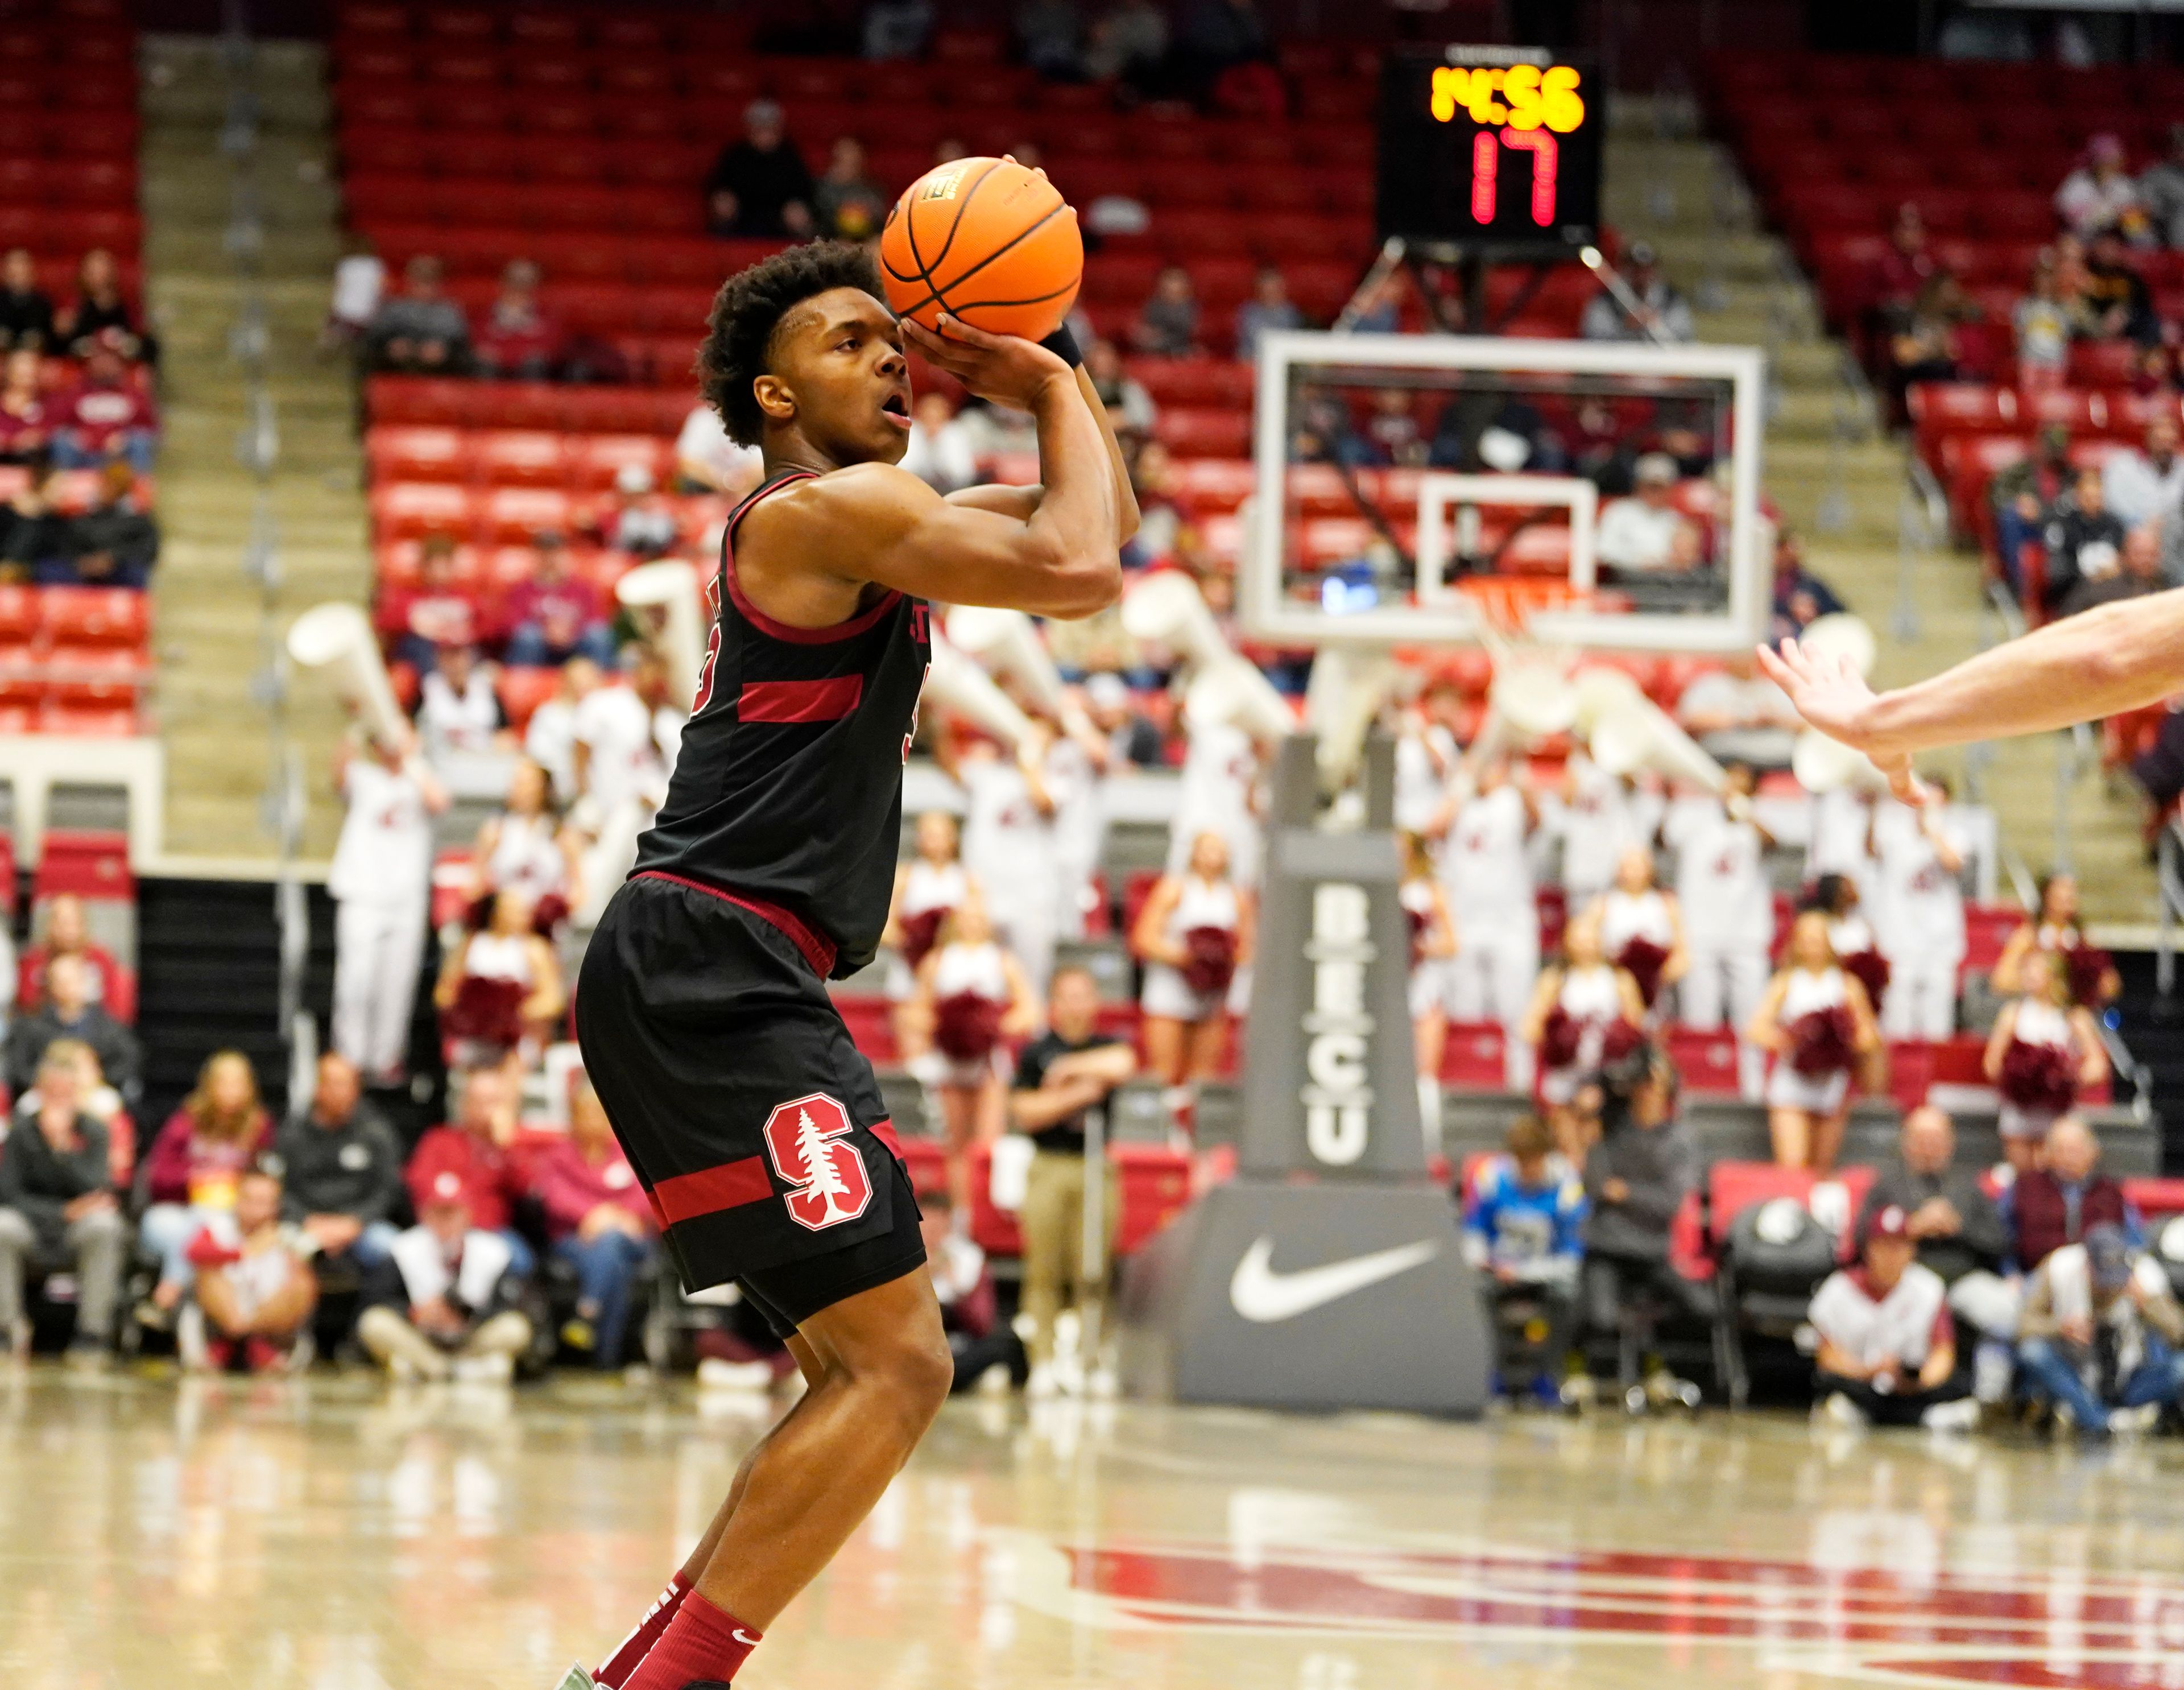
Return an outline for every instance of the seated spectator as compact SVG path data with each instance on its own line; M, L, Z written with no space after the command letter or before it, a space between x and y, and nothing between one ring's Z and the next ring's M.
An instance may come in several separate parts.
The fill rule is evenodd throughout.
M515 1361L532 1343L532 1324L518 1307L532 1270L512 1235L474 1224L470 1202L474 1188L458 1172L444 1168L416 1184L419 1223L396 1237L387 1259L370 1276L357 1335L364 1348L398 1382L454 1379L460 1382L506 1384L513 1376Z
M2103 1084L2109 1073L2106 1051L2091 1010L2072 1001L2070 976L2059 955L2037 950L2022 957L2015 972L2022 995L2002 1007L1984 1051L1983 1071L2001 1093L1998 1126L2007 1161L2021 1174L2033 1170L2042 1145L2054 1124L2070 1112L2081 1091Z
M2161 326L2148 284L2137 268L2126 242L2111 230L2097 234L2087 243L2083 262L2083 300L2098 334L2103 337L2130 339L2142 347L2153 348L2161 338Z
M455 1060L465 1067L499 1063L520 1051L528 1061L552 1038L554 1023L566 1006L566 995L556 953L535 925L535 901L524 891L513 888L493 894L481 919L448 951L434 994L443 1035L455 1046Z
M2165 516L2184 501L2184 453L2179 452L2179 427L2176 416L2156 415L2145 427L2142 449L2124 448L2109 453L2101 468L2104 505L2127 528L2135 528Z
M1357 434L1349 407L1341 397L1321 388L1307 387L1299 390L1295 422L1290 452L1295 461L1336 463L1361 467L1370 461L1370 449Z
M337 1052L326 1051L318 1059L314 1090L308 1102L277 1135L268 1165L276 1165L283 1180L281 1215L307 1239L319 1269L365 1271L384 1259L398 1231L393 1219L403 1196L403 1149L389 1124L364 1096L356 1065Z
M2104 1222L2119 1226L2133 1243L2140 1241L2143 1232L2137 1213L2125 1196L2120 1181L2098 1169L2100 1146L2092 1130L2079 1115L2065 1115L2050 1127L2036 1167L2021 1173L2006 1187L1997 1202L2011 1230L2013 1258L2019 1268L2029 1273L2063 1245L2081 1241L2089 1228Z
M28 464L42 459L50 449L55 418L42 388L41 355L33 349L23 349L9 352L0 371L0 464Z
M1875 262L1869 283L1872 305L1876 313L1908 307L1937 267L1928 242L1922 214L1915 203L1905 202L1899 206L1889 230L1887 247Z
M144 1191L148 1204L140 1221L139 1235L142 1249L160 1259L159 1276L150 1296L136 1312L141 1323L157 1330L170 1330L195 1273L189 1247L208 1225L226 1223L235 1206L240 1175L271 1147L272 1124L260 1101L255 1073L244 1053L232 1049L214 1052L200 1068L197 1085L162 1128L145 1159ZM51 979L58 993L65 962L55 963Z
M421 675L435 668L442 645L468 645L484 637L476 594L460 583L456 544L449 535L434 533L421 540L418 557L419 582L413 587L389 587L382 583L379 626L397 627L392 652L396 660L410 663Z
M871 0L865 11L862 36L863 56L872 61L916 59L924 56L935 23L932 0Z
M49 457L31 461L29 482L0 504L0 580L15 583L27 583L38 574L64 566L69 557L69 519L60 505L60 471Z
M1759 671L1751 653L1740 651L1724 659L1721 667L1699 674L1688 683L1676 704L1675 718L1716 759L1746 762L1763 770L1786 767L1802 720L1783 691Z
M107 1129L81 1107L77 1068L65 1049L48 1050L36 1073L37 1106L34 1113L18 1111L0 1147L0 1355L27 1356L32 1336L24 1302L28 1269L73 1272L76 1279L76 1326L70 1356L96 1364L108 1355L113 1341L114 1313L126 1260L128 1227L114 1187Z
M59 957L75 957L84 964L87 1001L102 1006L120 1002L124 996L121 966L111 951L91 940L83 900L75 894L61 893L46 901L42 907L42 937L23 953L19 967L16 1002L20 1009L34 1010L44 1005L50 962Z
M1256 274L1251 297L1236 309L1234 321L1234 356L1239 361L1250 362L1256 359L1260 336L1266 332L1293 330L1305 326L1302 313L1287 294L1285 281L1278 265L1263 265Z
M1977 1423L1979 1410L1957 1375L1957 1344L1946 1288L1940 1276L1915 1259L1918 1244L1909 1233L1910 1217L1902 1207L1892 1202L1871 1212L1862 1224L1859 1264L1831 1273L1814 1296L1808 1318L1819 1336L1814 1380L1817 1416L1838 1425L1922 1425L1933 1431L1967 1431Z
M1641 1046L1604 1079L1601 1135L1586 1154L1583 1180L1588 1209L1582 1224L1585 1254L1580 1275L1582 1314L1587 1329L1596 1334L1616 1335L1635 1302L1649 1298L1672 1313L1701 1319L1710 1315L1703 1290L1684 1279L1670 1261L1671 1230L1675 1216L1698 1180L1699 1159L1696 1144L1678 1113L1677 1075L1666 1057L1651 1046Z
M109 1167L116 1191L127 1190L134 1177L137 1147L136 1129L117 1090L107 1083L95 1053L81 1040L65 1038L47 1046L45 1060L64 1060L72 1064L76 1076L76 1107L103 1127L108 1135ZM42 1105L41 1093L36 1086L17 1094L14 1100L18 1115L34 1114Z
M2014 303L2011 317L2020 388L2034 391L2051 390L2066 385L2070 349L2075 326L2071 304L2062 294L2059 263L2053 249L2043 248L2034 262L2031 275L2031 292Z
M1481 1168L1462 1209L1466 1254L1484 1274L1490 1325L1496 1325L1501 1308L1514 1301L1531 1311L1545 1329L1536 1345L1541 1363L1531 1382L1532 1394L1545 1405L1559 1406L1562 1364L1574 1336L1582 1229L1588 1212L1581 1180L1555 1152L1552 1132L1538 1117L1526 1114L1512 1124L1507 1137L1507 1157L1497 1157Z
M312 1354L307 1331L318 1300L318 1282L305 1261L310 1241L281 1220L283 1194L281 1177L265 1167L243 1169L237 1180L233 1209L220 1225L199 1231L189 1252L197 1273L192 1301L181 1313L176 1346L183 1366L192 1371L285 1372L308 1364Z
M1126 373L1120 353L1112 342L1101 337L1088 343L1084 353L1084 368L1126 451L1151 435L1157 415L1156 407L1144 386Z
M1103 1116L1112 1094L1136 1072L1136 1057L1128 1040L1098 1029L1099 993L1095 979L1084 967L1067 963L1055 970L1049 989L1049 1030L1026 1046L1019 1055L1008 1100L1009 1124L1031 1140L1033 1153L1020 1219L1024 1244L1022 1308L1030 1367L1028 1392L1036 1397L1056 1390L1055 1330L1068 1290L1080 1309L1102 1295L1105 1283L1089 1282L1084 1270L1083 1224L1085 1194L1088 1117L1096 1110ZM1102 1173L1110 1243L1120 1212L1120 1185L1111 1164Z
M981 480L973 434L967 419L959 417L945 393L929 389L916 398L908 444L900 466L944 495Z
M2083 1241L2059 1247L2031 1274L2020 1319L2019 1362L2032 1390L2054 1405L2058 1430L2075 1429L2092 1436L2137 1435L2153 1430L2164 1408L2184 1402L2184 1317L2160 1263L2139 1251L2120 1227L2110 1221L2088 1226Z
M729 438L719 414L708 404L699 403L688 414L676 442L674 454L680 492L717 492L732 499L739 499L756 485L763 473L763 461L757 448L741 445Z
M1613 295L1604 289L1587 303L1580 320L1580 334L1585 339L1597 341L1691 343L1696 336L1690 307L1681 293L1660 273L1656 250L1646 241L1634 241L1624 254L1623 278L1639 304L1635 319Z
M533 1182L555 1256L575 1271L580 1291L573 1315L560 1329L562 1343L589 1357L598 1369L610 1369L621 1365L633 1287L655 1260L657 1231L646 1195L613 1134L604 1109L588 1081L582 1081L571 1099L568 1135L546 1149L537 1165Z
M383 298L367 326L363 341L368 367L390 371L438 374L459 373L469 365L471 330L462 306L443 292L443 268L437 257L418 254L404 265L403 291Z
M744 136L722 150L704 184L709 231L718 237L807 237L815 232L814 182L795 142L787 136L782 107L772 99L751 101L744 113Z
M1091 25L1084 57L1085 75L1089 80L1120 81L1128 98L1144 98L1159 86L1171 37L1167 14L1153 0L1116 0Z
M1902 1210L1919 1263L1936 1274L1947 1288L1949 1306L1957 1317L1991 1342L2014 1334L2017 1297L2005 1279L2010 1240L2000 1211L1974 1170L1956 1167L1953 1123L1943 1110L1928 1104L1908 1112L1901 1127L1897 1160L1880 1168L1860 1211L1858 1224L1862 1237L1881 1212L1892 1207ZM2011 1375L2008 1351L1982 1345L1975 1373L1981 1401L2001 1401L2008 1395Z
M120 289L119 271L112 254L102 248L86 252L78 266L76 297L54 314L55 343L76 359L87 360L96 349L109 350L125 361L157 363L157 343L141 326Z
M1024 1347L1006 1323L1000 1320L996 1289L983 1250L958 1226L953 1203L944 1189L919 1195L920 1230L925 1244L928 1270L955 1364L951 1393L960 1393L987 1383L1023 1383L1028 1373Z
M448 644L437 646L434 667L421 677L415 718L421 747L428 763L437 765L451 754L482 754L499 749L508 729L507 717L494 683L495 667L482 660L475 644Z
M1151 769L1163 767L1166 762L1164 744L1158 727L1137 708L1130 688L1121 674L1102 670L1087 677L1084 689L1087 713L1095 728L1106 738L1113 766Z
M1362 434L1368 461L1380 466L1421 466L1426 462L1429 448L1418 426L1412 389L1389 385L1374 389Z
M671 502L657 492L653 471L640 462L627 462L616 471L613 505L599 516L594 533L599 543L610 549L624 552L638 561L655 560L673 550L681 537L680 518Z
M549 531L537 535L532 572L511 589L506 600L507 638L504 654L509 663L523 666L554 665L580 654L602 663L611 663L614 655L610 607L597 584L573 571L562 536Z
M512 773L503 811L481 825L471 855L476 871L475 895L482 897L511 890L533 901L535 919L543 929L551 930L571 903L581 869L575 838L554 812L551 777L541 763L525 758Z
M320 349L326 353L355 344L366 332L383 296L387 274L385 264L373 253L369 237L358 231L346 236L344 254L336 264L327 317L320 336Z
M1130 331L1134 350L1147 355L1173 358L1196 357L1203 354L1199 341L1200 308L1188 270L1172 263L1160 271L1153 290Z
M2142 230L2147 223L2137 184L2125 168L2125 150L2121 140L2114 133L2103 132L2089 137L2081 162L2068 173L2053 197L2055 210L2063 226L2081 238L2088 239L2106 230L2126 226Z
M1800 637L1810 624L1822 616L1841 613L1847 607L1829 583L1806 568L1800 540L1794 532L1786 527L1777 531L1772 590L1772 639L1777 643L1783 639Z
M113 458L125 460L138 474L150 475L158 435L158 418L152 402L119 353L101 343L87 350L79 380L54 400L53 448L56 463L64 468L97 468Z
M2070 432L2061 425L2049 425L2040 430L2032 455L2000 470L1991 481L1987 494L1995 523L1997 558L2006 582L2020 598L2023 591L2023 547L2041 538L2058 503L2069 490L2077 473L2070 464Z
M15 246L0 258L0 349L43 353L56 348L53 302L39 285L35 260L28 248Z
M553 374L564 339L563 327L543 309L538 296L542 272L533 261L517 258L504 268L500 291L489 307L472 341L472 360L476 374L491 378L544 380Z
M866 152L861 142L844 135L833 142L827 165L813 187L812 205L820 233L852 241L863 241L878 234L891 207L893 197L867 173Z
M1958 377L1961 329L1981 320L1982 312L1952 271L1939 269L1925 279L1908 304L1891 306L1884 311L1882 321L1893 394L1899 400L1910 386L1923 382L1950 382Z
M2162 575L2161 525L2153 523L2131 529L2126 536L2120 555L2120 566L2108 576L2094 580L2081 579L2068 588L2054 609L2058 617L2076 615L2106 604L2159 592L2170 584Z
M1011 26L1017 53L1022 63L1049 80L1068 81L1080 81L1084 75L1084 21L1075 0L1025 0L1014 11Z
M415 1209L421 1217L436 1196L445 1201L443 1175L454 1176L468 1224L500 1237L513 1254L515 1270L526 1278L536 1269L535 1252L512 1225L514 1204L527 1192L527 1183L511 1153L517 1131L517 1093L514 1079L500 1068L483 1067L460 1072L450 1079L455 1095L455 1120L426 1131L416 1144L404 1174Z
M2106 505L2102 472L2089 466L2079 471L2069 493L2057 502L2042 533L2047 553L2047 577L2042 602L2049 611L2058 611L2064 600L2081 583L2099 583L2120 571L2126 526Z
M2172 249L2184 248L2184 123L2171 123L2167 131L2168 151L2142 174L2137 181L2138 198L2149 222L2150 231L2159 244Z
M63 575L50 567L39 577L48 583L125 587L141 590L147 587L159 550L160 532L142 499L136 470L126 460L116 457L105 464L97 483L96 503L69 521L70 554Z
M1178 91L1195 99L1206 99L1222 77L1239 66L1270 62L1273 55L1271 33L1254 0L1195 0L1182 10L1176 28L1171 62L1180 85Z
M92 1051L106 1079L130 1102L139 1094L139 1050L135 1035L92 999L92 973L81 956L64 954L53 957L46 965L43 1001L39 1008L16 1015L8 1029L8 1082L17 1091L31 1085L46 1047L60 1038L81 1040Z
M1640 456L1633 470L1633 494L1608 501L1601 514L1595 542L1598 560L1613 569L1653 574L1673 569L1680 533L1691 525L1673 502L1678 479L1674 460L1663 453L1648 453Z

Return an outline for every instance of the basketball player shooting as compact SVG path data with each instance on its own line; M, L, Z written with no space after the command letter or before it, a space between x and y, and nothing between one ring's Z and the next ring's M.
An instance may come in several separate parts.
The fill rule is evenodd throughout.
M655 1608L595 1676L617 1690L708 1690L727 1683L775 1616L826 1566L903 1465L946 1397L953 1365L924 1263L915 1202L870 1064L855 1049L824 984L870 962L887 918L900 828L901 776L930 650L928 600L1080 618L1118 597L1120 548L1138 516L1112 432L1065 330L1041 345L938 316L938 333L896 319L872 259L856 247L824 243L788 249L737 275L719 291L699 360L700 384L733 438L762 449L765 479L727 519L711 640L667 800L593 937L581 971L576 1015L584 1062L691 1291L735 1281L794 1353L809 1389L746 1458L715 1519ZM911 399L905 340L976 395L1035 419L1043 486L969 488L944 499L904 470ZM594 1682L578 1667L566 1690Z
M2055 729L2152 706L2184 690L2184 588L2177 588L2074 615L2003 644L1923 682L1875 695L1847 658L1811 651L1790 640L1778 651L1761 646L1758 660L1811 726L1868 756L1888 778L1894 794L1905 803L1922 803L1929 795L1911 769L1914 755L1939 747Z

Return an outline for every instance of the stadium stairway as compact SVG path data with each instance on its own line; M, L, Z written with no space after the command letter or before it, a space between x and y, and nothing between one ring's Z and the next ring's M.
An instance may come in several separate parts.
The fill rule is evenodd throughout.
M1804 542L1808 566L1830 583L1880 636L1880 683L1898 684L1948 666L1979 649L1981 615L1977 561L1950 549L1942 533L1912 540L1914 639L1902 640L1893 631L1901 601L1908 446L1883 427L1880 405L1845 344L1827 336L1815 292L1782 241L1763 226L1731 151L1698 133L1685 104L1628 97L1618 100L1605 168L1606 218L1626 237L1650 240L1669 276L1692 303L1700 339L1760 346L1769 353L1771 382L1763 476L1767 492ZM2084 758L2068 783L2058 784L2058 762L2069 740L2059 735L1996 743L1980 772L1980 796L1997 811L2006 851L2035 874L2059 859L2059 828L2093 921L2138 923L2152 918L2154 881L2139 851L2141 805L2134 792ZM1935 766L1961 776L1962 757L1937 757Z
M221 143L233 77L254 94L260 138L249 170L265 237L255 262L265 307L267 380L278 431L279 458L267 489L282 583L273 605L281 623L323 598L364 599L370 581L353 384L345 363L320 360L315 351L338 245L321 47L291 42L255 44L241 66L229 66L216 37L151 36L142 46L142 171L148 297L165 344L160 513L167 539L156 579L160 723L168 750L167 850L178 854L265 858L275 847L260 812L270 768L267 711L253 683L263 665L261 592L243 569L258 488L237 453L249 417L243 367L233 350L244 294L228 231L236 210L235 170ZM315 800L303 848L307 856L328 856L340 817L326 785L327 753L341 718L323 689L305 677L292 689L290 716Z

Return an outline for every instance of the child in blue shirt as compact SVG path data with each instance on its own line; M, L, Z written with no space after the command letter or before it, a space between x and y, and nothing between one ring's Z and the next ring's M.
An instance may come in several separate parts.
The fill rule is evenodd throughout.
M1479 1271L1490 1318L1500 1336L1504 1375L1529 1357L1531 1392L1543 1403L1558 1403L1562 1370L1574 1331L1582 1225L1589 1208L1581 1181L1554 1149L1551 1132L1538 1118L1526 1114L1510 1127L1506 1153L1480 1168L1464 1206L1462 1221L1467 1256Z

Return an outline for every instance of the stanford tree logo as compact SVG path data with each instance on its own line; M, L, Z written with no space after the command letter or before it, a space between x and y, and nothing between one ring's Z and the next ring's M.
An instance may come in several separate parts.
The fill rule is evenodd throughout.
M813 1094L777 1106L768 1117L763 1133L769 1158L776 1174L796 1188L783 1196L792 1219L808 1230L817 1230L856 1219L866 1213L873 1194L863 1160L846 1138L852 1124L842 1104L825 1094Z

